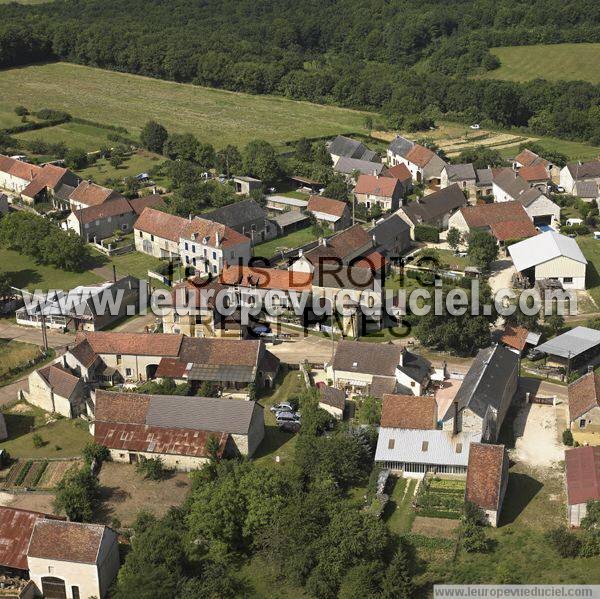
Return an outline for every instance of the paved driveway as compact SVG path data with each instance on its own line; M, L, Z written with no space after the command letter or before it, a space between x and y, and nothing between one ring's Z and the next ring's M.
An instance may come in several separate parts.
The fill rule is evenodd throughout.
M34 327L28 327L20 326L10 321L0 320L0 338L7 339L11 339L41 346L42 344L42 338L41 329ZM62 333L51 329L47 329L47 337L49 346L55 348L62 347L73 342L75 336L71 333Z

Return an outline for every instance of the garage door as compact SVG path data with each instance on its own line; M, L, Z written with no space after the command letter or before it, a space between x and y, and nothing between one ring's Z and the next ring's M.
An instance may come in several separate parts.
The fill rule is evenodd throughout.
M65 582L59 578L51 577L42 577L41 581L42 583L42 592L45 599L66 599L67 596L66 591Z

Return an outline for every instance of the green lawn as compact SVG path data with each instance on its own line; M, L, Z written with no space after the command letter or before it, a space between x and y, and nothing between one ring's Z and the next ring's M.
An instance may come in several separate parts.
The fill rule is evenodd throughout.
M407 479L399 477L395 481L393 490L391 494L390 499L384 510L384 518L392 532L400 535L410 532L415 515L412 502L417 481L414 479Z
M147 151L141 150L127 157L123 164L116 168L109 164L108 160L104 159L100 159L91 166L77 172L84 180L91 179L101 185L106 183L111 179L121 180L127 177L134 176L143 172L147 172L154 166L158 165L164 159L157 155Z
M101 282L100 277L88 270L81 272L69 272L49 266L36 264L34 259L11 250L0 249L0 271L8 272L14 286L31 290L38 289L45 291L49 289L58 289L67 290L82 284L92 284ZM98 256L99 263L102 257Z
M535 79L558 80L582 80L600 84L600 71L597 66L600 61L600 43L579 43L577 44L562 44L504 47L494 48L490 51L500 59L501 64L499 68L486 73L485 77L489 79L501 79L515 81L529 81Z
M278 257L278 252L282 249L284 250L296 248L316 239L315 234L310 226L281 237L272 240L255 246L254 249L254 256L267 258Z
M36 345L0 338L0 381L6 376L10 370L34 359L40 354L40 348Z
M50 415L38 408L25 403L20 403L3 410L10 439L0 444L0 449L4 449L14 458L53 458L75 457L79 456L84 445L92 439L86 423L80 420L62 418L47 424ZM36 448L33 443L33 436L37 432L45 443L42 447Z
M23 104L33 111L47 106L68 111L74 116L125 127L134 138L148 119L156 119L173 132L192 132L202 141L222 147L230 143L242 145L255 138L261 138L274 143L306 137L313 137L353 132L364 132L364 113L332 106L324 106L277 97L243 94L160 80L65 63L54 63L5 70L0 75L0 112L12 112L17 104Z
M591 236L577 237L577 241L581 249L588 261L587 269L586 284L587 289L599 308L600 306L600 240L596 240Z
M103 146L111 146L115 144L106 137L113 132L108 129L91 125L73 122L63 123L63 124L43 129L23 132L14 135L15 138L21 140L41 140L47 143L53 143L64 142L68 147L81 149L87 152L97 151Z
M116 266L117 276L120 277L127 275L131 275L144 280L148 279L147 271L156 268L164 263L164 261L142 253L134 251L126 254L110 257L106 265L108 268L112 268L112 264ZM159 284L157 280L153 280L153 283Z

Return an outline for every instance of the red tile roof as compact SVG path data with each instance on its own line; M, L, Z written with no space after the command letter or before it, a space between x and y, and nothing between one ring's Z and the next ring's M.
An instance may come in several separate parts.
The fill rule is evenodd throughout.
M399 180L391 177L374 175L369 175L361 174L353 191L358 194L368 194L382 197L391 198L397 193L399 193L401 185Z
M94 416L96 421L119 422L125 422L131 424L145 424L147 414L152 396L148 395L134 393L128 394L124 402L122 393L112 393L101 390L97 390L95 395L96 401L96 408Z
M503 344L518 350L521 351L525 348L527 337L529 332L526 328L509 324L507 324L500 340Z
M403 162L399 164L387 169L382 175L395 178L403 182L413 179L409 169Z
M7 173L15 177L28 181L32 181L35 176L41 172L41 167L8 157L9 156L0 155L0 171Z
M225 225L202 218L196 217L192 221L188 221L182 232L181 236L186 239L200 241L211 247L228 247L244 243L250 243L250 239L244 235Z
M435 155L433 151L419 144L415 144L409 151L406 156L406 160L420 167L426 166Z
M27 559L27 550L35 523L38 518L47 516L43 513L1 506L0 507L0 566L24 570L28 570Z
M160 238L169 240L174 242L178 242L184 230L189 223L189 220L181 217L157 210L147 206L142 212L135 225L135 230L142 231Z
M492 510L496 511L500 509L501 492L505 470L505 461L507 461L504 445L497 445L478 443L471 443L469 453L465 498L485 510Z
M569 411L569 416L571 423L579 418L595 407L600 407L600 375L590 372L568 385Z
M568 503L570 505L575 505L595 500L600 500L600 446L587 446L570 449L565 452L566 480Z
M114 190L98 185L90 181L82 181L70 195L69 200L88 206L95 206L116 198L122 198L123 196Z
M365 268L369 268L374 270L377 272L383 269L386 265L388 261L381 253L377 251L373 251L363 256L357 261L352 263L353 267Z
M434 396L418 396L406 395L384 394L383 401L381 419L381 426L387 428L395 428L425 430L432 430L436 428L437 422L437 405Z
M38 519L35 524L28 550L29 557L89 564L96 564L102 540L107 529L105 526L96 524L86 524L47 519Z
M549 163L549 162L535 153L528 149L524 149L515 157L515 161L525 167L533 166L535 164L542 164L545 168Z
M178 356L184 335L155 333L157 334L143 333L109 332L79 332L76 337L76 344L87 341L95 354L141 355L152 356L168 356L173 357Z
M65 168L50 164L45 164L36 175L32 181L21 193L27 197L33 198L44 189L46 188L54 190L60 183L63 178L69 171Z
M311 261L314 265L318 264L320 258L337 257L345 261L349 256L352 256L362 248L366 246L372 245L372 238L359 223L324 240L322 244L313 249L306 252L305 257Z
M540 163L533 165L520 168L519 174L522 178L528 182L546 181L550 179L550 178L544 165Z
M521 203L516 201L511 201L462 207L460 210L469 228L480 228L489 227L498 240L517 239L534 236L538 233Z
M345 210L348 209L348 204L342 201L319 196L311 195L308 202L307 210L311 212L320 212L339 217L343 216Z
M270 268L243 266L234 266L224 269L218 280L224 285L236 285L246 287L257 287L265 289L295 290L298 291L308 291L312 289L312 277L311 273L306 273L289 270Z
M83 225L99 220L124 214L133 213L130 203L124 198L116 198L98 205L89 206L85 208L73 211L75 218Z

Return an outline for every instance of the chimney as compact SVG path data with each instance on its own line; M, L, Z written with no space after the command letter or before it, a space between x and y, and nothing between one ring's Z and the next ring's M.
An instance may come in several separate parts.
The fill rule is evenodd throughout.
M299 258L303 257L303 250L301 249L300 248L298 252L298 256Z
M66 359L66 354L63 354L62 359L62 364L65 369L68 368L67 357Z
M189 222L192 222L192 213L189 213L188 218Z
M399 366L403 367L404 365L404 359L407 349L403 346L400 351L399 362Z
M454 410L453 423L453 435L454 435L458 434L459 430L458 423L459 412L458 403L459 402L455 401L453 403Z

